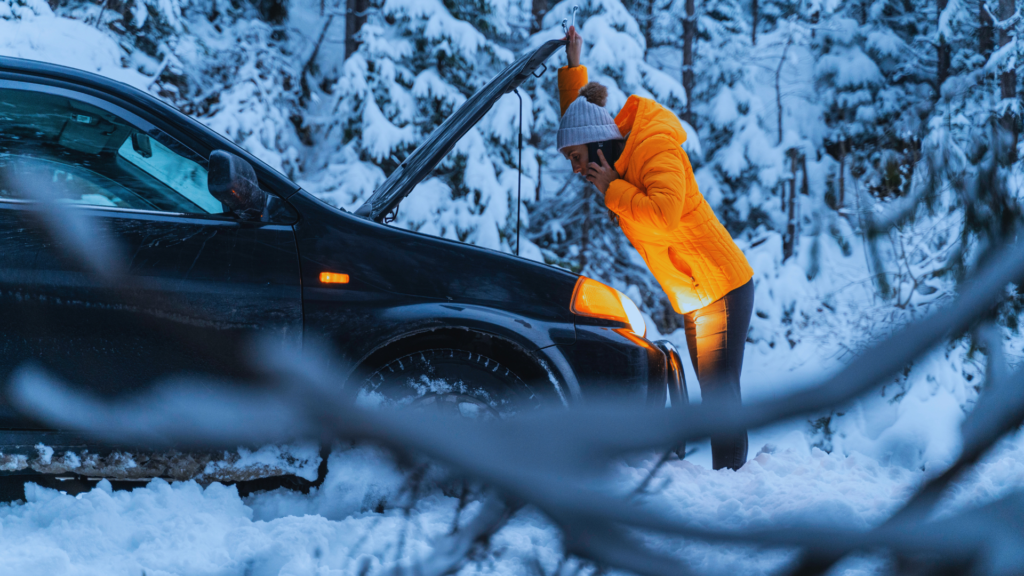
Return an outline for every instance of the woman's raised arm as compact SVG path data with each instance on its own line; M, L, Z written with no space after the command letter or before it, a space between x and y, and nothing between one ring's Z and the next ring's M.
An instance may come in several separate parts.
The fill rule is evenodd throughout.
M580 60L583 40L574 27L570 27L566 36L566 53L568 66L561 68L558 72L558 83L561 112L563 116L569 105L578 97L580 88L587 84L588 78L586 68L580 65Z
M566 53L569 68L579 66L580 62L583 41L582 38L574 27L570 27L565 38L567 42L566 47Z

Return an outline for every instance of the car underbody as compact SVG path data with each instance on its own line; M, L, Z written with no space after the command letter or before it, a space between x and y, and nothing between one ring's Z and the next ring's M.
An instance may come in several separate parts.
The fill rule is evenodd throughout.
M219 482L226 483L243 482L278 476L293 476L310 481L316 481L321 460L319 446L312 444L270 446L248 449L197 451L162 450L158 451L97 447L96 443L70 434L46 431L2 431L0 437L4 450L0 455L0 476L40 474L60 475L119 481L142 481L158 478L169 480L194 480L201 483Z

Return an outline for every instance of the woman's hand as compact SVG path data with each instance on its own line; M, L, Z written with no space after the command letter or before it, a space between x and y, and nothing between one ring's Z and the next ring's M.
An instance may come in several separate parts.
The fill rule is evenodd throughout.
M610 182L621 177L613 167L609 165L604 156L603 151L599 149L597 152L601 163L600 165L594 162L589 162L586 179L595 185L603 194L607 193Z
M569 67L574 67L579 66L583 42L581 37L572 25L569 29L564 39L567 42L566 47L566 53Z

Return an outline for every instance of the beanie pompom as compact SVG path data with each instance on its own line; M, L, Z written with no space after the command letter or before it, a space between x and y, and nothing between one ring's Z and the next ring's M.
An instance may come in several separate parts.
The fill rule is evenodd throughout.
M595 82L590 82L579 90L579 95L583 97L589 102L598 106L604 107L607 100L608 91L606 87L599 83Z

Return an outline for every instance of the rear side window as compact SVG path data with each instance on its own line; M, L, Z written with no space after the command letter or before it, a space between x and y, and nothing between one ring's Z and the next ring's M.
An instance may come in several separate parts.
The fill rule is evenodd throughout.
M70 203L196 214L219 214L224 212L223 206L207 190L205 161L164 134L147 133L116 115L87 103L64 96L23 90L0 89L0 198L34 200L47 198Z

